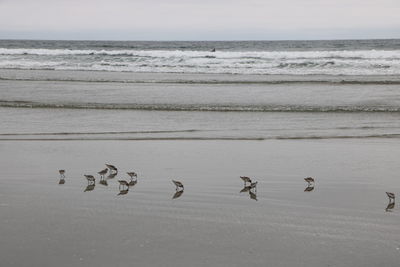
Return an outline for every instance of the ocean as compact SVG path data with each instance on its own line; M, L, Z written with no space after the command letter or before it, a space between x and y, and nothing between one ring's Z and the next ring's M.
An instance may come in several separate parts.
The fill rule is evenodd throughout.
M365 40L343 41L285 41L209 42L127 42L91 41L0 41L0 68L33 69L67 70L133 72L182 73L253 74L260 74L264 75L273 74L302 75L315 74L338 75L400 75L400 40L395 40Z
M243 139L257 140L272 139L377 138L400 138L400 95L398 90L400 85L400 40L294 41L200 42L132 42L96 41L34 41L0 40L0 121L3 126L0 130L0 139L101 139L123 140L150 139Z

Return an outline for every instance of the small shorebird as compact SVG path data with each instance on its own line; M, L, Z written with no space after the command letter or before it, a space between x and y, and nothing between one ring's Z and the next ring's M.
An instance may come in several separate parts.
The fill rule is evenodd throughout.
M388 197L390 202L394 201L393 202L396 200L395 199L395 194L394 193L386 192L386 193Z
M60 178L65 178L65 170L59 170Z
M172 180L172 181L176 187L177 192L180 187L183 191L184 190L184 186L183 185L180 181Z
M85 176L88 182L88 184L94 184L95 182L95 177L92 175L86 175L85 173L84 177Z
M110 173L107 177L107 179L112 179L118 174L116 173Z
M107 168L106 168L102 170L97 173L99 174L101 179L104 179L104 176L107 174L108 170Z
M257 182L253 182L250 184L250 188L249 192L253 191L251 190L254 189L254 192L257 192L257 183L259 182L255 181Z
M117 173L118 171L118 169L113 165L109 164L105 164L108 169L110 170L110 174L113 172Z
M245 187L246 185L246 183L250 183L251 185L252 182L250 178L246 176L240 176L240 177L244 182Z
M122 189L126 188L125 187L129 189L129 183L127 181L123 180L118 180L119 184L120 191L122 186Z
M304 178L305 181L310 185L311 185L311 183L315 184L315 182L314 178L310 177Z
M136 178L137 178L137 174L134 172L127 172L127 173L130 177L132 181L134 176Z
M132 187L136 185L137 184L137 180L131 180L128 184L129 187Z

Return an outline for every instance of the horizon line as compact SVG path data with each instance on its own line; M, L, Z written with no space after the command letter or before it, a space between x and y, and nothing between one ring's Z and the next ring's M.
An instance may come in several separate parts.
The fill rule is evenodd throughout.
M324 39L325 38L311 39L230 39L222 40L224 39L219 40L201 39L172 39L168 40L158 39L114 39L55 39L25 38L0 38L0 41L104 41L127 42L133 41L140 42L244 42L265 41L269 41L273 42L274 41L347 41L370 40L400 40L400 38L397 38L342 38L332 39L328 38Z

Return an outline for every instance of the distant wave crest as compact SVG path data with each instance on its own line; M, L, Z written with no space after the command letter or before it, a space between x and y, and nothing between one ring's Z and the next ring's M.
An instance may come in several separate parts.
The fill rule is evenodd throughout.
M0 48L0 55L52 55L102 55L119 56L123 55L144 57L164 57L168 58L173 57L208 58L229 58L266 59L289 59L307 59L311 58L318 59L333 59L337 58L348 59L400 59L400 50L355 50L321 51L219 51L211 53L207 51L167 50L99 50L89 49L85 50L71 49L51 49L29 48Z

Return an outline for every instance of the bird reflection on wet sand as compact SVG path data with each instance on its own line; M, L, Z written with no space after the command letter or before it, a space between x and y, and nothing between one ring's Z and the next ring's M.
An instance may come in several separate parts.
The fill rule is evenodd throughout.
M244 186L244 187L240 192L240 193L247 192L252 188L249 186Z
M314 190L314 185L308 185L304 190L304 192L310 192Z
M395 202L389 202L385 210L387 212L392 212L395 206Z
M256 192L252 192L251 189L249 192L250 198L257 201L257 197Z
M64 178L60 178L59 183L60 185L65 184L65 179Z
M120 189L120 193L119 191L118 195L125 195L129 192L129 188L125 188L127 189Z
M248 192L249 194L250 199L256 200L257 202L257 190L256 192L257 183L255 183L255 184L247 186L244 186L242 190L240 190L240 193Z
M106 186L108 186L108 184L107 180L103 179L102 178L99 182L99 184Z
M93 191L95 187L95 184L90 184L85 188L84 192Z
M129 187L132 187L136 185L137 184L137 180L131 180L128 184Z
M172 198L173 199L175 199L181 197L184 191L183 189L181 190L176 191Z

